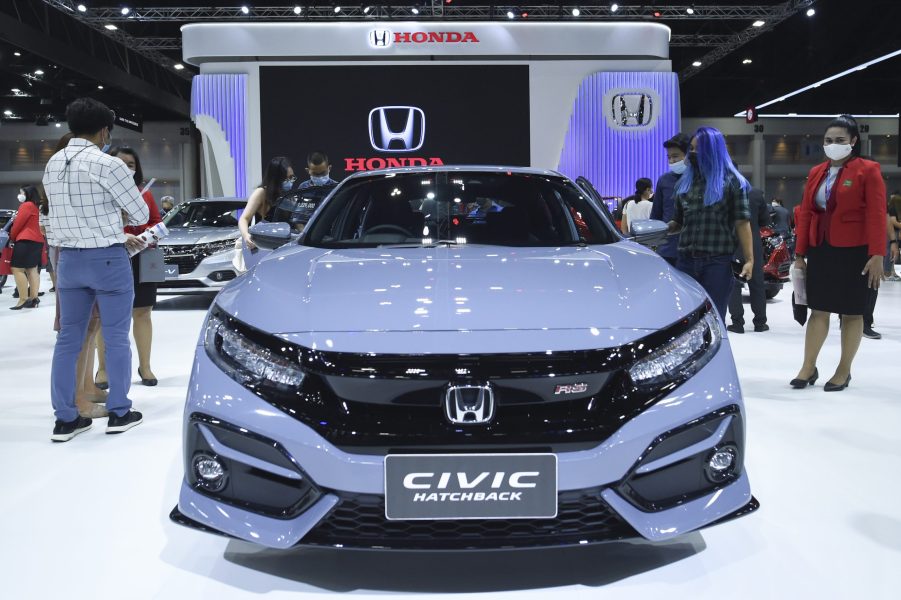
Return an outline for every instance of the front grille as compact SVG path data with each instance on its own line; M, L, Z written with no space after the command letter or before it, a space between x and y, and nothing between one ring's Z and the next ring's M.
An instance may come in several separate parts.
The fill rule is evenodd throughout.
M558 515L555 519L459 520L388 521L385 517L384 497L378 495L340 494L340 500L332 512L301 540L300 545L323 545L356 548L431 549L487 549L521 547L569 545L637 537L636 531L617 515L599 496L603 488L592 488L558 493Z
M198 280L179 280L171 279L158 284L158 287L163 288L201 288L208 287L205 284Z
M202 260L204 257L191 254L167 255L164 260L166 264L173 264L178 266L179 274L184 274L193 272Z

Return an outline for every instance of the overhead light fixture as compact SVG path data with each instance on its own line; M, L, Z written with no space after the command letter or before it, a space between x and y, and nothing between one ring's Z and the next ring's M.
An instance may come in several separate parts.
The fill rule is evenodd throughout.
M175 63L172 67L176 70L182 70L185 68L183 64L179 63Z
M816 11L814 8L810 8L806 11L806 15L809 17L811 17L815 15Z
M302 10L301 6L297 5L293 8L294 15L300 15L302 11Z
M44 71L40 69L38 69L34 71L34 75L39 76L40 76L44 75Z
M112 24L107 24L103 26L108 30L112 31L117 30L117 26Z
M573 8L571 12L572 16L575 17L579 17L581 13L580 9L578 8Z
M54 126L57 128L60 128L61 126L61 124L57 122Z
M12 116L13 114L13 112L11 110L7 109L2 113L6 116Z
M21 57L21 53L17 51L12 54L17 57Z
M757 27L762 27L765 25L765 21L761 20L758 20L754 22L753 21L752 26Z
M419 14L419 9L415 7L414 6L411 10L412 14L417 15Z
M371 6L367 6L363 9L363 13L365 14L369 14L369 13L372 9L372 7Z
M686 9L687 14L692 15L696 12L695 11L693 7L690 7Z
M120 13L122 14L120 15L127 16L131 11L131 9L130 8L126 6L127 7L122 7Z
M619 5L616 3L612 3L609 8L610 12L617 12L619 8Z
M697 61L697 60L692 63L692 66L697 67L703 66L701 65L704 64L700 61Z
M77 8L78 11L83 13L87 11L87 7L83 4L78 4L76 8Z
M13 88L12 87L11 92L15 94L18 94L22 91L18 88Z
M749 58L745 58L742 62L742 64L748 65L746 64L752 64L753 60Z
M240 7L240 11L244 14L246 15L249 14L250 10L248 6L247 5L243 5Z
M97 89L99 90L103 90L104 88L104 86L102 85L97 85Z
M511 20L515 18L515 15L512 10L508 10L506 13L507 18Z
M845 70L841 72L811 84L779 97L756 106L755 108L759 109L785 100L786 99L818 87L847 75L858 71L867 67L901 55L901 49L876 58L860 65ZM745 117L745 110L735 114L736 117Z
M340 6L335 6L334 11L335 14L340 13L342 9L342 7Z

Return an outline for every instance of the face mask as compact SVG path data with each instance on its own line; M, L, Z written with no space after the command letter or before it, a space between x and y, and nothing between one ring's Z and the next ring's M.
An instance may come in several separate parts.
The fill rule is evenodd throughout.
M690 151L687 155L685 160L685 164L690 166L697 167L698 165L698 159L696 151Z
M329 181L330 177L328 173L324 175L320 176L313 176L311 175L310 179L313 185L326 185Z
M135 176L136 172L134 169L128 168L129 171L133 178Z
M111 135L108 134L107 143L105 143L101 148L102 153L107 153L111 147Z
M26 197L25 195L20 193L17 197L19 203L23 203L26 199Z
M842 160L851 154L852 150L852 146L849 144L831 144L827 145L824 145L824 151L827 157L835 161Z
M292 178L282 182L281 187L282 191L286 192L291 190L294 184L295 180L296 179Z
M670 163L669 166L670 171L678 175L680 175L687 169L688 165L684 161L678 161L674 163Z

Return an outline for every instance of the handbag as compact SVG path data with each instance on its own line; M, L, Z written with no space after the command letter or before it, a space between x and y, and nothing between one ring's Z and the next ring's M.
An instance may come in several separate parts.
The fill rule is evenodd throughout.
M165 267L163 250L159 248L149 248L142 251L137 255L138 267L138 283L161 283L165 281Z

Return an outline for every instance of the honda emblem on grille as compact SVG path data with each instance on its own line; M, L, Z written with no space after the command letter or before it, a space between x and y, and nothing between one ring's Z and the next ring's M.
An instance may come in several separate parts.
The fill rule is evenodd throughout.
M445 412L448 419L455 424L481 424L490 422L493 418L495 410L495 404L493 391L490 385L461 385L448 387L445 402Z
M410 152L418 150L423 146L425 133L425 117L421 108L410 106L385 106L372 109L369 114L369 133L371 145L375 150L383 152Z

